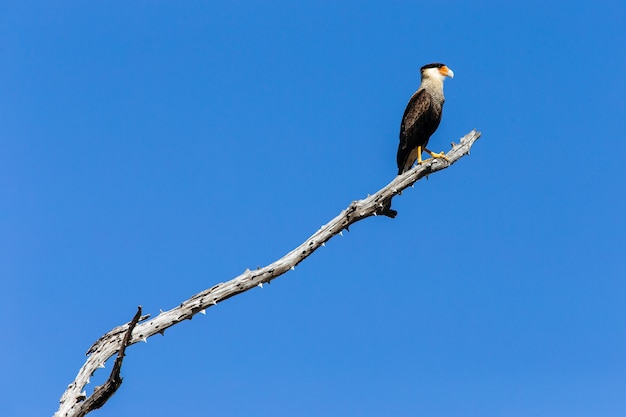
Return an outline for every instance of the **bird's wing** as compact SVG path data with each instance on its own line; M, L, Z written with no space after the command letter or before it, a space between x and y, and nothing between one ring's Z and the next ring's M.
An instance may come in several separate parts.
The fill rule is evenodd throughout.
M417 91L411 98L406 108L402 119L400 133L400 149L406 149L409 145L408 140L412 135L413 131L423 122L423 119L426 115L431 105L431 96L426 90L422 89Z

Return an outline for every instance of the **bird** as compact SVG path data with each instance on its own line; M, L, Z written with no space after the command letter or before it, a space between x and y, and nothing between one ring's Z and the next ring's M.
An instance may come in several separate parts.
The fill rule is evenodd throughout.
M433 158L447 159L443 152L437 153L432 152L426 148L431 136L437 129L441 121L443 105L445 100L443 90L443 82L446 77L453 78L455 73L443 63L431 63L421 67L421 84L417 91L412 95L407 105L402 118L400 130L397 157L398 175L407 171L412 167L416 160L418 164L422 164L422 152L427 152Z
M423 164L422 151L427 152L431 157L448 160L444 152L436 153L430 151L426 147L432 134L436 131L441 121L443 105L445 100L443 92L443 82L446 77L453 78L455 73L443 63L432 63L420 67L421 79L421 84L417 91L412 95L405 109L401 122L397 155L398 176L407 171L412 167L416 160L418 164ZM378 213L395 219L398 211L391 209L391 198L383 203Z

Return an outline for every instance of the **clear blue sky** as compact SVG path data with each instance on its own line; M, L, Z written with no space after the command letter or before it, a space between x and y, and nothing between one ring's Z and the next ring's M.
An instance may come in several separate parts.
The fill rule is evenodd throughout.
M483 133L471 155L393 200L398 218L371 218L356 225L268 287L244 293L165 333L128 349L122 388L96 416L626 416L626 237L624 174L626 97L626 5L623 1L549 2L323 2L299 2L93 2L1 2L0 8L0 317L1 416L49 416L57 409L59 397L85 360L84 351L103 333L129 320L139 304L151 315L173 307L197 292L281 257L353 201L379 189L394 177L399 124L406 103L419 84L419 66L435 61L445 62L456 74L447 84L443 123L431 141L433 151L449 150L449 144L475 127ZM112 367L110 362L89 387L102 382Z

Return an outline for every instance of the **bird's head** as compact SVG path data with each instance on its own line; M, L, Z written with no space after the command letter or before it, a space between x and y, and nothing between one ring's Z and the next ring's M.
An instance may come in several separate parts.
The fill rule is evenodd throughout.
M421 75L422 79L428 78L443 81L447 77L453 78L455 73L444 64L440 63L431 63L433 64L428 64L421 67Z

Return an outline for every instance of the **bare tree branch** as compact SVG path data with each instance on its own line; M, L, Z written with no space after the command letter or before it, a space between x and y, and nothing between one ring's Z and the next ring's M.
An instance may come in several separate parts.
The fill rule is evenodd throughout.
M156 317L150 320L148 315L140 317L141 309L131 322L115 328L98 339L87 351L88 358L75 379L67 388L60 400L60 406L54 417L69 417L82 416L105 403L119 385L107 396L93 399L98 393L98 388L88 398L83 390L92 374L117 352L120 367L125 347L148 338L158 333L163 334L166 329L184 320L190 319L197 313L205 314L205 310L229 298L253 288L265 284L292 269L330 239L358 221L368 217L381 214L386 215L391 198L397 195L423 177L449 167L465 155L469 154L471 146L480 136L480 132L473 130L462 138L459 144L452 143L452 148L446 155L449 162L442 159L430 159L397 177L386 186L374 194L358 201L354 201L336 217L322 227L299 246L278 260L263 268L252 270L247 269L240 275L224 283L220 283L195 295L169 311L162 312ZM98 405L90 409L84 405L91 402ZM117 379L121 380L117 368Z

